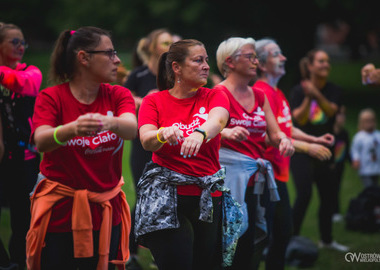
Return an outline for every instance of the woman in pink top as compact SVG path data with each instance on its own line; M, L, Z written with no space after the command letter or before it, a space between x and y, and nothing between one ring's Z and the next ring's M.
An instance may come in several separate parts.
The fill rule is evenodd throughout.
M30 206L29 195L36 181L40 159L34 145L29 143L29 139L31 131L31 121L35 99L39 91L42 79L41 71L37 67L30 65L21 62L27 46L21 29L15 25L0 22L0 116L3 136L4 154L3 158L0 164L0 187L1 193L0 197L6 201L10 208L12 236L9 244L10 262L19 264L19 269L25 268L25 239L30 220ZM5 266L9 263L7 258L0 258L0 267Z
M239 240L233 264L231 269L251 269L257 265L259 261L260 249L254 243L258 236L254 234L257 223L256 216L257 199L253 193L253 180L252 173L256 172L263 163L268 171L272 170L270 163L261 159L267 146L266 141L277 147L282 155L289 156L293 154L294 149L290 140L280 129L274 117L267 99L261 90L253 88L249 85L250 81L255 78L258 64L255 48L255 41L251 38L236 38L228 38L220 44L217 51L217 62L219 70L226 79L213 89L220 89L228 95L231 104L229 125L222 132L222 148L220 152L220 160L222 165L226 166L227 175L225 181L237 201L241 204L247 220L246 225ZM239 166L243 163L250 163L258 169L248 172ZM234 174L229 174L234 168L238 168ZM232 156L236 157L236 162L232 161ZM270 181L267 188L272 189ZM256 254L253 258L254 249Z

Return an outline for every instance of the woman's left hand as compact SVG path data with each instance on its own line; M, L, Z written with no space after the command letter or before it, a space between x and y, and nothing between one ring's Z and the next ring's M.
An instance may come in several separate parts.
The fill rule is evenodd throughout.
M192 155L195 156L197 155L202 144L204 140L204 137L202 133L196 132L194 132L187 137L184 140L181 147L181 156L183 156L185 158L190 158Z
M117 122L115 118L113 116L103 115L99 113L95 113L91 115L94 119L98 120L99 124L97 132L98 133L101 131L110 130L112 131L117 128Z
M290 138L286 137L284 138L282 138L279 145L279 150L281 155L285 157L292 156L294 154L295 150L295 149Z

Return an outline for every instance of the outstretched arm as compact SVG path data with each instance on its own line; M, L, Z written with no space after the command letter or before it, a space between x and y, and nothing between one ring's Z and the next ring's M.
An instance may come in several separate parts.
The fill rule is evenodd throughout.
M125 140L131 139L135 138L137 131L137 124L135 115L131 113L124 113L118 117L101 115L97 113L87 113L89 114L82 115L76 120L61 126L62 127L54 127L47 125L43 125L36 128L33 138L39 152L48 152L57 149L61 145L57 142L63 143L77 136L96 136L98 132L109 130L115 133L120 137Z
M42 73L37 67L33 66L29 66L24 70L15 70L5 66L0 66L0 84L11 91L21 94L35 97L38 93L41 85L42 79Z
M265 97L265 101L264 104L263 109L265 113L265 117L267 124L267 133L266 142L271 145L279 149L281 155L286 156L284 157L293 155L295 150L290 138L288 138L284 132L282 132L274 116L268 101L267 97Z

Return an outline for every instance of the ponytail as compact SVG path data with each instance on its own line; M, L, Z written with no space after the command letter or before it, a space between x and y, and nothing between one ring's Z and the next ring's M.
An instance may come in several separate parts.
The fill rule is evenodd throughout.
M67 47L69 40L71 36L70 30L66 30L61 33L56 42L54 48L50 61L50 68L48 76L48 83L53 84L65 81L68 79L68 74L71 74L70 69L68 63L74 61L69 59L70 55L67 55Z
M148 63L150 55L148 46L147 45L147 38L143 38L139 40L136 51L138 56L143 63L144 64L146 65Z
M48 78L50 83L54 84L57 83L61 83L72 79L76 70L76 55L81 50L87 51L88 50L92 50L97 47L100 42L102 36L106 36L111 37L109 32L99 28L90 26L82 27L75 31L69 30L64 30L57 39L51 58L51 64Z
M299 62L299 67L302 80L303 79L310 79L310 71L308 69L308 59L307 57L303 57Z
M160 57L158 64L157 81L157 87L160 91L168 89L174 86L173 79L172 81L171 79L172 83L170 83L170 79L167 77L170 77L168 73L171 68L172 67L168 67L169 64L167 60L168 52L164 52Z

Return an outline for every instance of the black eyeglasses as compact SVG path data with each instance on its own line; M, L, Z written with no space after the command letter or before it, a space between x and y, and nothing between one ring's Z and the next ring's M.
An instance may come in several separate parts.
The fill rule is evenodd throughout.
M242 56L248 59L252 62L253 62L257 59L258 59L257 55L255 54L249 53L251 54L238 54L234 56L238 57L236 56Z
M24 46L25 49L28 48L28 45L25 40L17 38L15 38L11 40L8 42L12 43L13 46L17 48L21 46Z
M114 60L116 55L117 55L117 51L115 50L95 50L93 51L85 51L88 53L94 53L92 54L102 53L108 56L110 60Z

